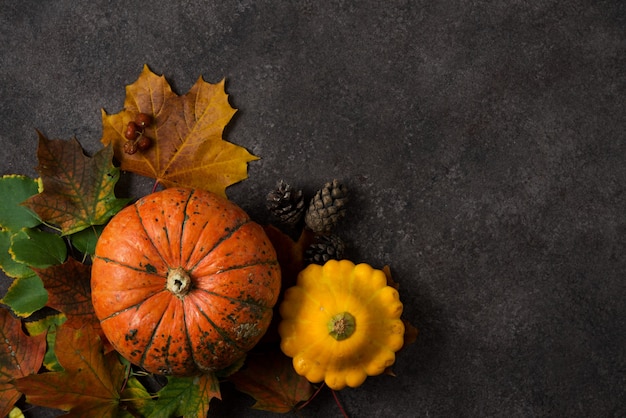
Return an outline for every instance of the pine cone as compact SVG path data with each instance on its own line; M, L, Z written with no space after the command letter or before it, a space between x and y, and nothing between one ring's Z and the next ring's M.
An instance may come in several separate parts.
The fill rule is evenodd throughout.
M345 247L344 242L337 236L333 234L329 235L318 235L313 243L305 250L304 259L306 264L315 264L322 265L331 259L339 260L343 258Z
M290 225L296 225L300 220L305 208L304 203L303 192L300 190L294 191L290 185L281 180L276 184L276 189L267 194L266 200L266 204L269 211L282 223Z
M305 215L305 222L308 228L317 233L328 233L332 230L339 220L345 216L345 205L348 201L347 197L348 189L336 179L331 182L326 183L322 189L318 191L312 199Z

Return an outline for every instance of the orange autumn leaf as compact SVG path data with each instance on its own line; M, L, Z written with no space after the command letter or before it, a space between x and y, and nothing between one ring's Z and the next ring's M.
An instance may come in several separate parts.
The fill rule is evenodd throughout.
M200 77L187 94L180 96L173 92L165 77L155 74L145 65L143 71L135 82L126 87L126 97L123 111L110 115L102 109L103 135L101 140L105 145L113 144L115 157L119 160L122 169L155 179L165 187L179 186L204 189L225 196L225 188L247 178L247 163L257 159L244 148L223 140L223 131L236 111L228 102L228 96L224 90L224 80L216 84L207 83ZM124 135L129 122L133 121L140 112L152 116L152 123L145 128L144 135L152 140L152 146L146 150L130 154L124 153L124 145L127 141Z
M59 362L65 370L27 376L15 381L17 388L26 395L27 402L36 405L70 411L67 417L95 417L118 416L121 390L127 374L127 368L120 363L115 352L105 356L103 352L103 346L96 330L88 326L77 330L62 325L57 331L55 352Z
M20 391L15 387L14 380L32 374L37 373L42 364L46 347L46 338L45 333L35 336L27 336L22 330L22 324L20 320L13 317L7 309L0 308L0 416L7 416L21 395Z
M72 258L68 258L66 262L43 269L33 269L42 280L48 293L48 299L47 306L51 307L65 314L67 318L65 325L72 328L77 329L87 324L92 326L99 330L101 325L95 314L91 300L90 275L91 267L79 262Z

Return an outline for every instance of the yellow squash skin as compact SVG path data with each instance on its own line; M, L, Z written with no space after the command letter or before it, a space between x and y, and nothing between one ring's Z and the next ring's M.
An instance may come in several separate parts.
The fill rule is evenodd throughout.
M386 277L383 271L375 269L366 264L355 264L347 260L330 260L323 266L311 264L299 274L297 284L286 291L280 309L282 320L279 326L282 352L293 358L294 370L312 383L325 382L332 390L339 390L347 386L356 387L362 384L367 376L379 375L395 362L395 354L404 344L404 324L400 318L403 308L397 290L387 285ZM340 340L332 336L333 319L344 312L355 321L346 328L347 332Z

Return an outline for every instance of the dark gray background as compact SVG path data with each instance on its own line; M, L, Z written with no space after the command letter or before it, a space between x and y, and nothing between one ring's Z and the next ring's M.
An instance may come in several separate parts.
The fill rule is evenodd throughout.
M178 94L186 93L200 75L213 84L225 77L231 102L239 111L226 132L227 139L263 158L249 165L250 179L228 189L228 195L263 223L268 220L263 198L281 177L310 194L331 178L341 179L353 191L349 217L338 232L349 243L348 257L381 267L389 263L400 286L406 315L421 331L416 343L400 355L395 368L398 377L372 377L360 388L339 393L346 409L353 417L613 417L626 416L625 296L626 248L626 112L626 6L622 0L520 1L205 1L0 1L0 171L35 175L36 128L53 139L77 137L89 154L100 149L101 108L112 114L122 110L125 85L136 80L145 62L157 74L164 74ZM224 401L212 403L211 416L265 416L249 409L250 399L226 393ZM301 416L340 416L329 394L325 393ZM146 193L151 183L133 180L130 190Z

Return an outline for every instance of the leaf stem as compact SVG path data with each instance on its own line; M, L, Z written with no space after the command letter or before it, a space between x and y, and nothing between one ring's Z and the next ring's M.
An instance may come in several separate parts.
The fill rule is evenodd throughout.
M159 396L158 394L154 394L147 397L143 397L125 398L121 398L120 397L119 402L129 402L145 400L153 400L159 398Z
M325 385L325 384L323 381L322 383L311 396L310 398L300 405L297 409L298 410L300 410L307 406L313 399L317 397L317 396Z
M349 417L342 405L337 395L336 391L331 389L332 394L339 409L341 413L344 418L349 418Z

